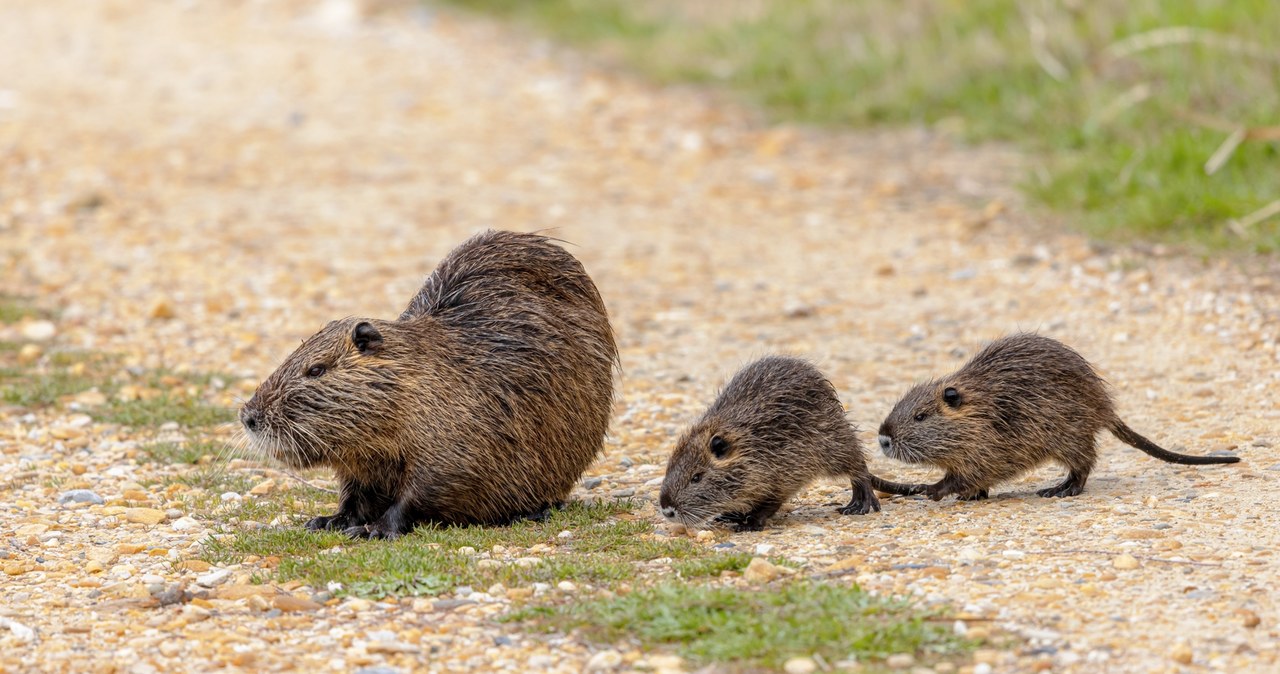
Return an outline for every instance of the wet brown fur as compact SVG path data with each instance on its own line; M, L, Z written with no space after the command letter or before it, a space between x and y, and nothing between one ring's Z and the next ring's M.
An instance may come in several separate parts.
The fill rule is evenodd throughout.
M870 474L854 427L847 419L834 387L815 366L796 358L772 356L761 359L743 368L729 381L700 419L684 434L670 458L660 493L659 506L666 518L697 528L715 522L733 524L740 530L757 530L794 494L818 477L848 477L852 484L852 500L839 511L846 514L863 514L881 509L872 487L883 484Z
M461 244L441 261L402 315L394 321L352 318L333 322L307 340L265 381L240 413L252 443L292 467L331 466L342 484L338 513L311 519L307 528L341 530L353 536L393 537L409 532L416 523L502 523L539 514L562 502L601 449L610 416L617 349L600 294L578 260L543 236L509 232L485 232Z
M945 476L933 485L912 485L908 492L925 493L936 501L951 493L966 501L987 498L990 487L1015 478L1052 459L1069 470L1064 482L1038 492L1042 496L1073 496L1081 493L1097 458L1095 435L1106 428L1123 441L1163 461L1185 464L1237 463L1238 457L1188 456L1167 451L1133 431L1119 417L1104 381L1080 354L1054 339L1022 332L992 342L955 373L914 387L898 402L879 429L881 447L888 457L908 462L931 465L946 470Z

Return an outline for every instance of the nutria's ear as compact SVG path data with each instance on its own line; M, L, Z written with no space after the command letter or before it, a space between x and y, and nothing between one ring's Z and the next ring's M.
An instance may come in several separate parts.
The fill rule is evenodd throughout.
M357 349L361 354L366 353L375 352L381 349L383 345L383 339L381 335L374 326L367 322L360 322L354 329L352 335L352 340Z
M716 435L711 438L709 447L713 454L717 458L723 458L730 448L729 443L720 436Z
M954 409L960 405L961 401L960 393L954 387L947 387L943 393L943 399L946 405Z

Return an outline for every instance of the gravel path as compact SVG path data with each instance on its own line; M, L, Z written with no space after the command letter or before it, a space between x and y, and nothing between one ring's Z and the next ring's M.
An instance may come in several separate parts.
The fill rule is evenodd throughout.
M1108 437L1085 495L1061 501L1035 497L1060 471L1046 468L978 504L893 498L879 515L851 519L832 512L848 487L832 483L810 488L765 532L732 536L733 543L851 572L865 588L952 603L971 631L1008 630L1030 640L1019 652L979 654L979 671L1275 671L1280 665L1278 378L1280 287L1272 260L1188 257L1153 247L1104 248L1036 221L1016 199L1017 157L991 148L975 152L928 133L825 134L774 126L695 92L657 90L493 27L384 2L360 12L341 2L181 2L18 0L0 4L0 291L32 295L60 313L52 327L27 321L0 331L124 355L130 365L232 373L224 404L233 405L303 337L339 315L395 316L440 255L481 228L546 229L571 242L606 297L619 338L626 375L597 490L649 497L676 435L735 368L764 353L788 352L812 357L831 375L859 426L871 430L912 382L953 369L983 341L1016 329L1036 329L1078 347L1114 382L1121 412L1135 428L1170 448L1238 453L1238 466L1191 468L1162 464ZM427 600L387 603L347 600L322 608L248 595L249 568L211 569L190 562L217 516L178 509L148 483L136 448L152 438L97 424L69 404L34 414L0 406L0 671L200 671L228 666L337 672L367 666L579 671L592 653L574 638L546 642L486 621L502 601L440 612ZM147 586L197 578L234 589L200 605L146 608ZM107 506L56 503L67 485L84 485L109 500ZM872 470L899 479L928 477L878 456ZM163 522L111 502L142 503Z

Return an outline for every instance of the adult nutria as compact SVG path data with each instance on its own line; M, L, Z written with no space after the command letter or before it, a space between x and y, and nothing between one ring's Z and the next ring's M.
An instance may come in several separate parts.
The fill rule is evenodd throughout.
M852 484L852 499L838 511L844 514L864 514L881 509L873 488L892 493L910 493L910 486L884 482L870 474L854 427L847 419L834 387L815 366L799 358L770 356L744 367L730 380L701 418L683 435L670 458L660 493L659 507L666 519L697 528L713 522L735 525L739 531L758 530L792 496L819 476L848 477Z
M496 524L537 515L562 502L601 449L611 410L617 350L602 298L580 263L565 250L539 235L498 231L479 234L454 249L440 262L401 316L393 321L353 318L332 322L308 339L265 380L239 415L252 443L291 467L331 466L342 485L338 512L309 520L307 529L341 530L354 537L394 537L409 532L417 522Z
M916 386L899 401L879 428L879 443L885 455L905 462L929 464L946 470L946 475L933 485L912 485L912 490L936 500L953 493L963 500L984 499L993 485L1014 478L1052 459L1062 464L1070 471L1064 482L1037 492L1042 497L1059 497L1080 495L1097 458L1095 434L1105 428L1122 441L1166 462L1194 465L1236 463L1239 457L1190 456L1167 451L1132 430L1119 418L1104 381L1080 354L1054 339L1022 332L991 342L954 374Z

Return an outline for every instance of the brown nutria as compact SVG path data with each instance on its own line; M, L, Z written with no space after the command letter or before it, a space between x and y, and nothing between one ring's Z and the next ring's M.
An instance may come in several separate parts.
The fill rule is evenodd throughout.
M885 455L905 462L933 465L947 471L940 481L931 485L912 485L910 491L926 494L935 501L953 493L963 500L984 499L993 485L1014 478L1052 459L1062 464L1070 471L1064 482L1037 492L1046 498L1080 495L1097 458L1095 434L1105 428L1125 443L1170 463L1198 465L1236 463L1239 457L1190 456L1167 451L1132 430L1119 418L1104 381L1080 354L1054 339L1023 332L991 342L954 374L916 386L899 401L879 428L879 443Z
M833 385L815 366L799 358L770 356L744 367L730 380L698 421L683 435L670 458L660 492L659 507L665 518L694 528L714 523L734 524L739 531L758 530L794 494L818 477L848 477L852 484L852 499L838 511L844 514L864 514L881 509L873 488L892 493L910 493L910 486L885 482L871 475L853 425L849 422Z
M497 524L537 515L562 502L601 449L613 401L613 370L618 354L602 298L584 269L573 256L544 236L500 231L480 233L454 249L441 261L401 316L393 321L353 318L332 322L307 340L262 384L239 415L252 443L292 467L332 466L341 484L338 513L309 520L306 528L341 530L354 537L394 537L409 532L416 523Z

